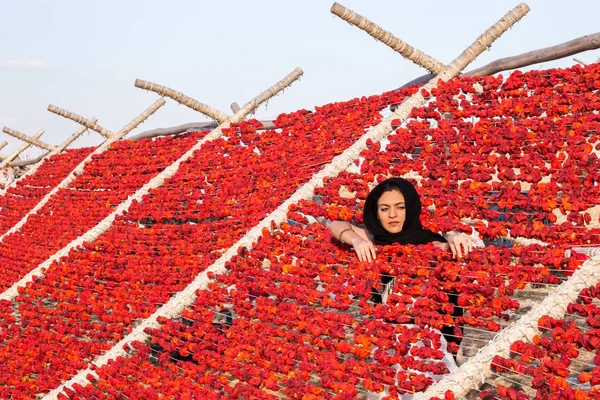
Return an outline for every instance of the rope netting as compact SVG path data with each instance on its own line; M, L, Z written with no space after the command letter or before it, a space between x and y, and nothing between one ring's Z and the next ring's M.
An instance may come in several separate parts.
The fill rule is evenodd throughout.
M380 120L388 107L417 89L372 96L280 116L275 123L280 129L258 133L254 121L242 122L225 131L222 138L209 141L164 184L133 204L105 233L46 267L44 276L30 281L14 298L0 302L0 398L22 398L45 394L58 387L67 398L358 398L409 397L458 372L526 317L535 319L539 335L510 344L511 353L490 358L491 374L476 377L480 385L467 396L485 398L543 397L558 391L593 399L598 381L596 283L591 281L561 316L534 315L537 306L567 285L583 264L582 248L598 246L598 96L600 65L514 74L506 79L492 77L451 80L425 96L431 99L381 143L371 143L348 170L329 177L308 198L291 204L284 223L268 225L215 274L212 266L248 232ZM13 263L2 273L5 288L62 246L46 237L63 228L70 236L89 229L86 220L101 206L113 209L178 154L160 154L148 168L120 168L114 181L102 179L126 158L145 161L144 147L158 141L122 142L123 149L91 163L45 213L46 232L38 221L0 253ZM373 263L359 262L352 249L334 240L324 225L327 220L344 220L362 224L362 205L371 187L390 175L413 179L422 198L424 226L437 231L457 230L478 235L484 245L458 261L449 252L430 246L381 246ZM171 318L158 317L159 325L143 330L145 338L115 346L200 276L203 283L191 305ZM153 153L175 149L194 134L157 145ZM46 242L22 245L34 233ZM79 198L98 199L104 200L79 207ZM96 361L117 348L122 356ZM132 157L129 146L140 146L139 156ZM461 396L447 388L440 397ZM60 386L86 371L81 380ZM592 258L584 268L598 269ZM24 250L29 259L15 259Z

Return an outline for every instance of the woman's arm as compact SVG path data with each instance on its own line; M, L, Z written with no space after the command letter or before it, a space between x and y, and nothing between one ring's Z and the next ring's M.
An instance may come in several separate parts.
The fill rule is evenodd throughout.
M347 244L352 245L360 261L371 261L375 259L376 255L372 237L366 230L355 226L345 221L332 221L327 226L333 236L342 242Z

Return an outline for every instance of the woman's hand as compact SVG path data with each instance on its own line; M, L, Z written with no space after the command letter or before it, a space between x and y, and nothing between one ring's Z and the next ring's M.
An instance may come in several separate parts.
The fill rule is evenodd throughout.
M360 261L368 261L370 262L374 260L376 256L376 253L374 245L371 241L365 240L357 235L352 241L352 245Z
M453 257L458 259L465 255L469 253L473 250L473 245L475 241L472 237L464 234L458 233L452 233L446 238L449 247L453 255Z
M332 221L327 226L331 233L335 237L343 243L349 244L353 247L360 261L373 261L376 256L375 248L372 236L368 232L363 229L350 224L345 221Z

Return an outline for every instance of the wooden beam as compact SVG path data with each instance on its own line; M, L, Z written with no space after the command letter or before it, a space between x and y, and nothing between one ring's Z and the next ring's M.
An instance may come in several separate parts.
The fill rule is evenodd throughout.
M19 167L26 166L38 163L48 156L61 153L65 149L75 140L85 132L89 129L85 126L82 126L68 138L59 145L55 147L55 149L35 158L31 159L15 161L11 162L8 166L15 167ZM97 122L97 118L93 117L89 122L95 123ZM26 173L28 174L36 167L34 167Z
M0 169L5 167L12 161L22 152L24 151L32 145L29 143L25 143L20 147L13 153L7 157L1 162L0 163ZM39 130L33 137L34 139L38 139L44 134L44 130Z
M194 130L198 131L215 129L218 125L218 123L213 121L214 122L194 122L171 127L165 128L158 128L146 131L131 137L127 140L137 141L142 139L173 135L179 134ZM263 126L257 130L272 130L277 128L272 121L266 120L268 121L260 121Z
M491 75L497 73L507 70L521 68L542 62L551 61L577 54L582 52L600 48L600 33L589 34L557 45L539 49L513 56L499 59L485 65L479 68L464 73L463 76L471 77ZM432 78L433 74L426 74L410 81L399 88L423 84Z
M299 68L297 68L270 88L261 93L256 97L248 102L231 117L227 117L232 122L238 122L264 102L300 77L304 72ZM132 140L139 140L144 138L182 133L189 129L199 128L203 128L207 129L213 127L210 125L203 125L203 123L198 123L198 125L187 124L174 127L157 129L145 132L144 132L129 139ZM263 129L274 129L276 128L272 121L261 121L263 124ZM237 118L238 114L242 115L239 119ZM136 80L136 87L137 85L139 80Z
M198 131L209 130L213 130L218 126L218 122L212 121L214 122L194 122L166 128L158 128L146 131L134 136L128 138L128 140L137 141L142 139L158 137L159 136L166 136L184 133L188 131L196 130Z
M600 32L594 34L588 35L557 45L536 50L511 57L502 58L484 66L465 73L464 76L482 76L494 74L501 71L519 68L524 66L553 60L570 56L581 52L600 48Z
M47 144L39 140L31 138L24 134L18 131L11 129L5 126L2 131L7 134L27 143L38 147L44 150L52 151L56 147Z
M36 157L32 159L21 160L13 161L7 165L10 167L21 167L31 165L36 163L42 160L47 156L49 155L49 151L45 153Z
M92 121L72 112L65 110L53 105L48 105L48 111L52 112L65 118L70 119L84 126L89 129L94 131L100 134L106 138L110 138L115 133L101 126L95 122L93 123Z
M239 111L241 109L238 103L237 102L233 102L230 106L231 110L235 113Z
M181 93L167 87L139 79L136 79L135 84L136 87L154 92L162 96L165 96L171 98L181 104L201 113L218 122L222 122L228 119L228 115L216 109L202 103L201 103L194 99Z
M415 63L420 66L435 74L441 72L445 65L439 61L402 41L396 37L390 32L382 28L368 19L337 3L334 3L331 8L331 13L364 31L377 40L381 42Z
M9 144L7 143L9 142L5 141L0 144L0 151L3 148ZM3 156L1 153L0 155L0 162L4 160L5 158L6 160L6 156Z
M190 123L184 124L166 128L158 128L146 131L129 138L127 140L137 141L142 139L173 135L184 133L188 131L196 130L200 131L203 130L214 129L218 126L218 122L194 122ZM272 120L266 120L264 121L260 121L263 126L257 130L272 130L276 128ZM233 102L230 106L231 110L235 113L241 110L241 108L237 102Z

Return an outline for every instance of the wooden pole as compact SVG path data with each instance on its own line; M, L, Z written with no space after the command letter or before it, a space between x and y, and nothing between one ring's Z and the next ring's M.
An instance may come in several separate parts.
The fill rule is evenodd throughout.
M490 75L501 72L506 70L522 68L537 63L556 60L586 51L600 48L600 33L594 33L564 43L549 47L539 49L517 55L496 60L481 67L464 73L463 76L472 77ZM426 74L410 81L403 85L399 89L415 85L420 85L432 79L434 75L430 74Z
M56 147L47 144L39 140L31 138L18 131L11 129L5 126L2 131L5 133L18 139L45 150L52 151Z
M511 57L502 58L484 66L465 73L464 76L482 76L494 74L501 71L519 68L524 66L553 60L570 56L581 52L600 48L600 33L588 35L557 45L525 53Z
M218 121L220 117L225 121L230 118L225 114L201 103L181 93L160 85L138 79L134 82L136 87L153 91L161 95L169 97L177 101ZM129 139L132 140L140 140L146 138L182 133L189 129L204 129L215 128L219 124L207 123L195 123L181 125L169 128L160 128L141 133ZM300 68L296 68L292 73L265 92L261 93L262 99L266 96L271 97L270 93L276 93L280 90L278 85L282 85L286 86L301 76L303 72ZM264 124L262 129L275 129L275 125L270 121L260 121ZM243 107L257 108L253 105L258 102L261 103L266 100L257 100L257 97ZM234 102L231 107L235 114L244 109ZM230 122L237 122L231 117Z
M12 167L21 167L31 165L36 163L40 161L49 155L49 152L47 152L43 154L31 159L13 161L7 166Z
M65 110L53 105L48 105L48 111L52 112L65 118L70 119L85 127L98 133L108 139L115 133L97 124L97 122L93 123L89 120L79 115L69 111Z
M53 150L37 157L32 159L14 161L9 164L9 166L14 167L20 167L40 163L39 165L36 165L29 169L26 174L22 175L19 179L23 177L34 173L41 164L40 162L45 158L52 155L61 153L65 149L75 140L85 132L89 129L83 126L80 128ZM95 117L90 120L94 124L97 120Z
M0 169L5 167L21 153L31 146L31 144L29 143L25 143L13 153L9 156L5 158L1 163L0 161ZM38 139L40 137L44 134L44 130L40 130L34 135L33 136L34 139Z
M230 109L235 113L236 113L241 109L238 103L237 102L233 102L232 104L231 102Z
M194 130L198 131L215 129L218 125L218 123L213 121L214 122L194 122L171 127L165 128L158 128L146 131L131 137L127 138L128 140L137 141L142 139L158 137L159 136L166 136L179 134ZM266 120L261 122L263 126L257 130L272 130L277 128L271 120Z
M187 132L187 131L196 130L200 131L209 129L210 130L215 129L218 125L218 123L214 121L210 122L194 122L171 127L165 128L158 128L146 131L131 137L127 140L137 141L142 139L158 137L159 136L163 136L179 134Z
M241 109L238 103L237 102L233 102L230 106L231 110L235 113L239 111Z
M490 46L490 44L494 41L501 35L530 11L530 9L525 3L521 3L509 12L495 24L478 37L472 45L470 46L456 59L445 69L453 69L459 72L470 64L474 59L478 55ZM439 76L434 79L439 79Z
M178 102L213 119L214 121L222 122L228 119L228 115L220 111L202 103L201 103L194 99L181 93L167 87L143 80L137 79L135 82L135 86L139 88L155 92L159 95L169 97Z
M9 144L7 143L9 142L5 141L0 144L0 150L6 146ZM2 160L6 159L6 157L0 154L0 161L4 161Z
M364 31L377 40L383 43L411 61L435 74L441 72L445 65L432 57L409 45L396 37L390 32L381 28L381 27L362 16L336 2L331 6L331 12L340 18Z

